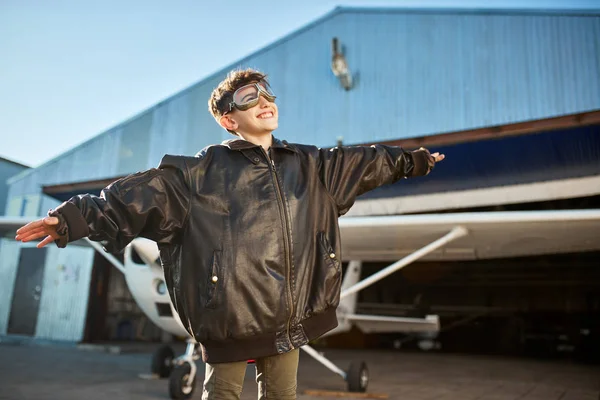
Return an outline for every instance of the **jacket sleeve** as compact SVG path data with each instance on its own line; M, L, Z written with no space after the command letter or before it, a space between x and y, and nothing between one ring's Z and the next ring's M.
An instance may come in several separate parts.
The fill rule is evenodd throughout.
M102 190L99 197L89 194L75 196L49 212L49 215L58 216L60 222L57 230L63 237L56 241L58 247L65 247L67 243L86 237L96 241L101 241L108 251L119 252L138 235L161 243L175 240L187 221L190 202L190 190L188 169L183 157L165 156L159 167L127 176L114 182Z
M371 146L339 147L328 149L319 149L320 174L326 188L336 203L339 211L339 215L345 214L354 203L357 196L383 185L395 182L402 178L427 175L435 164L433 158L425 148L410 152L406 151L399 147L379 145Z

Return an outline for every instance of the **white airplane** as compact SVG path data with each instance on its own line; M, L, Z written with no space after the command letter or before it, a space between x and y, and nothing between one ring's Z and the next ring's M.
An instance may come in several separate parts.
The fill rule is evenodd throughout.
M349 331L354 324L365 333L382 332L401 332L415 334L423 340L434 340L440 329L439 318L434 315L416 318L355 314L357 292L395 272L417 260L430 260L449 261L515 257L600 250L600 209L580 210L491 212L455 213L362 217L342 217L339 221L344 260L348 263L341 290L341 299L337 314L339 326L326 335ZM157 326L177 336L189 337L179 319L169 298L155 242L138 237L125 249L124 263L104 251L100 244L86 239L73 243L87 245L96 249L124 274L129 288L139 307ZM152 371L162 377L169 376L169 390L172 398L190 398L195 388L196 368L195 361L199 359L198 344L190 337L184 356L176 357L169 346L161 346L153 356ZM368 369L364 362L353 362L347 370L341 369L307 344L301 348L326 367L346 380L349 392L365 392L369 381ZM360 282L361 261L380 261L399 260ZM34 219L0 217L0 234L13 233L19 227Z

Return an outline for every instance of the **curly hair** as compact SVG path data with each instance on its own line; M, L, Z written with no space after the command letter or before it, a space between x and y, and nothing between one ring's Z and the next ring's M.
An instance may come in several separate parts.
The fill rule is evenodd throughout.
M212 92L208 102L208 107L209 111L217 121L229 110L229 104L233 98L233 93L239 88L247 84L258 82L262 80L266 80L267 75L253 69L238 69L230 71L227 76Z

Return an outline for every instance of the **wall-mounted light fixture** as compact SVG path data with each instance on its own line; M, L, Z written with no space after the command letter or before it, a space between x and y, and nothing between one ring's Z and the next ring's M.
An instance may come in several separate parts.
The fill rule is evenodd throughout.
M332 38L332 62L331 67L334 74L339 80L342 86L346 90L350 90L353 84L352 75L348 67L348 64L339 44L337 37Z

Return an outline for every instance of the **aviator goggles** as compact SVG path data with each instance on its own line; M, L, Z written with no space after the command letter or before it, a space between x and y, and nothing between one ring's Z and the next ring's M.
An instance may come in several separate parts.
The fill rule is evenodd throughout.
M241 111L247 110L258 104L260 95L261 95L270 102L274 101L276 97L269 85L266 81L262 80L261 81L243 86L236 90L233 95L233 99L229 104L229 110L224 113L224 115L231 111L235 108Z

